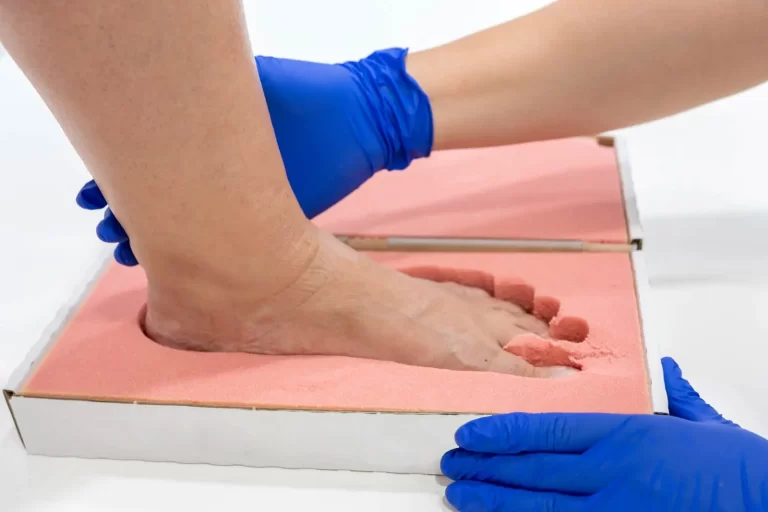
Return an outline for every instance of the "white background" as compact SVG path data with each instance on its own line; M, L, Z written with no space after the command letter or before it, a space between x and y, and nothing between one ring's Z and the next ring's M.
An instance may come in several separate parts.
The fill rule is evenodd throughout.
M647 255L653 287L653 313L664 354L676 357L701 394L732 419L764 436L768 435L765 364L768 351L768 274L762 261L768 246L767 164L763 147L768 119L768 88L762 87L676 117L626 131L647 240ZM25 456L6 411L0 407L0 509L6 512L64 510L83 512L102 510L274 510L327 509L356 511L395 510L442 510L443 482L433 477L272 470L58 459ZM103 248L92 233L100 214L79 210L72 199L89 175L36 93L7 55L0 58L0 320L0 383L4 382ZM255 53L328 61L359 58L376 49L397 45L422 49L515 17L543 5L545 1L481 1L457 3L438 0L367 2L352 0L284 0L273 2L253 0L245 4Z

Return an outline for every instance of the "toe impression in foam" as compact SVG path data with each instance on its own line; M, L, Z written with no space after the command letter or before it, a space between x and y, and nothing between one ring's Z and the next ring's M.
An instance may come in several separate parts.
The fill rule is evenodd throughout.
M552 297L535 297L533 304L533 314L538 318L548 323L551 322L553 318L557 316L560 308L560 304L559 300Z
M533 310L534 306L534 300L535 292L533 286L519 279L512 279L508 278L501 281L496 282L494 294L496 298L510 302L519 306L529 312Z
M495 288L495 281L494 276L490 273L478 270L432 266L420 266L400 269L401 272L412 277L426 279L438 282L452 282L469 287L478 288L483 290L493 296Z
M532 365L538 367L547 367L558 366L574 368L580 370L583 366L574 360L574 356L567 350L549 341L534 335L528 334L516 337L504 346L504 350L517 356L522 358Z
M589 333L589 327L587 323L584 319L576 317L565 317L553 320L550 326L550 336L556 339L574 342L581 342L585 340Z

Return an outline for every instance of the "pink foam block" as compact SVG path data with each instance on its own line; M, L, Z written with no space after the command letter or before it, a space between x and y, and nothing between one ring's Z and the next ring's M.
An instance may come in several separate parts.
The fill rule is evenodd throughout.
M549 142L486 149L437 152L427 159L417 161L404 172L380 172L342 203L317 218L317 223L336 233L370 235L508 237L525 239L580 240L598 242L627 242L629 238L615 149L598 146L592 139L569 139Z
M631 263L627 254L461 254L375 253L371 257L390 267L428 273L420 277L446 278L447 273L491 292L495 284L521 278L535 291L532 312L573 334L584 334L585 324L566 318L587 319L589 336L581 343L543 341L525 336L512 340L507 349L539 363L556 362L582 368L578 374L555 380L533 379L493 373L452 371L353 358L321 356L264 356L251 354L188 352L163 347L144 337L137 320L146 299L146 281L141 269L113 266L106 273L20 391L24 395L133 402L199 404L238 407L372 411L495 413L511 411L592 411L645 414L652 411ZM318 222L336 232L394 234L453 235L626 240L626 228L613 152L584 141L561 141L539 145L439 154L405 172L380 175ZM466 270L437 271L435 267Z
M557 380L532 379L492 373L451 371L344 357L290 357L229 353L184 352L160 346L143 336L136 318L147 297L143 271L115 266L108 271L21 391L22 395L64 397L156 403L185 403L243 407L346 410L496 413L510 411L595 411L633 413L651 412L630 262L626 255L614 254L423 255L415 254L381 254L379 260L396 267L434 264L467 268L472 263L499 276L524 274L538 292L561 299L561 315L588 318L591 330L588 340L569 349L574 362L582 367L580 374Z

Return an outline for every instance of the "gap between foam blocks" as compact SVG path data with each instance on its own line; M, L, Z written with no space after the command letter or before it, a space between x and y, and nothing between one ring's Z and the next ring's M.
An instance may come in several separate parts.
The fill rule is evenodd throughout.
M336 238L355 250L365 252L407 252L458 253L631 253L641 249L642 243L638 238L627 242L594 242L575 240L540 240L505 238L441 237L411 236L384 236L345 234L335 234Z

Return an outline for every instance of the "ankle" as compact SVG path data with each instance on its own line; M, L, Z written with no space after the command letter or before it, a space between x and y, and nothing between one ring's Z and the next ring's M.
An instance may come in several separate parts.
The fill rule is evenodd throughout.
M207 244L192 248L172 243L148 252L153 256L142 260L150 286L169 294L177 292L195 295L209 295L218 291L225 291L227 297L237 297L241 292L252 300L261 296L267 297L279 292L298 278L314 258L319 246L317 231L310 223L287 227L279 233L266 233L256 228L244 242L242 234L232 238L240 238L234 243L219 243L221 239L209 239Z
M270 323L270 319L280 315L279 306L284 303L287 308L295 300L275 300L287 296L311 292L307 290L293 290L318 256L319 241L311 229L288 241L284 241L248 258L238 254L233 254L228 265L222 261L211 261L186 255L175 255L156 262L147 272L148 282L148 299L143 321L145 333L155 341L172 347L199 350L228 350L227 344L241 345L248 340L258 339Z

